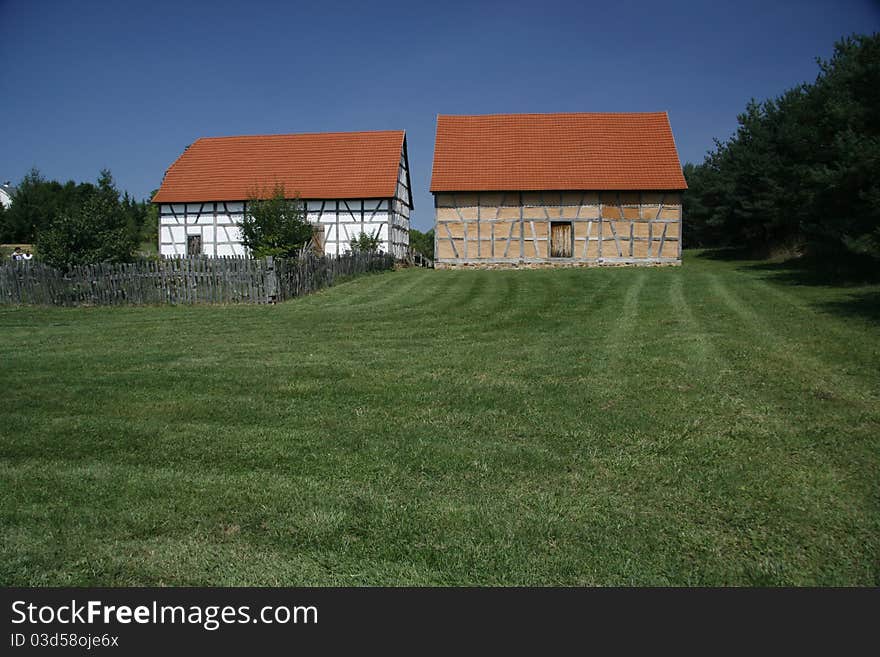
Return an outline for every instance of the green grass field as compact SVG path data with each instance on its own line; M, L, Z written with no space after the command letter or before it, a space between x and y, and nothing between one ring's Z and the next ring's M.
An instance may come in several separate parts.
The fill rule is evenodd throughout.
M878 287L839 288L800 284L790 272L752 263L720 261L689 253L682 268L531 271L405 271L364 277L280 306L43 309L0 308L0 358L3 390L0 411L0 583L7 585L265 585L482 584L877 585L880 581L880 325L875 311Z

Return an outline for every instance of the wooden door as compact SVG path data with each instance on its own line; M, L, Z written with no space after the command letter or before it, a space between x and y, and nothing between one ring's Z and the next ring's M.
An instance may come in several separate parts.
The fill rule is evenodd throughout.
M187 256L202 255L202 239L201 235L188 235L187 238Z
M572 222L551 222L550 257L557 258L571 258L573 250L572 233Z
M309 247L314 254L319 256L323 256L325 252L325 230L323 225L313 225L312 230L312 236Z

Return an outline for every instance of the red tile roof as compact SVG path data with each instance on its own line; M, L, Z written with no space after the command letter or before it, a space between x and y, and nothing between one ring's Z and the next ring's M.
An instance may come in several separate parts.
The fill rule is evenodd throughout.
M200 138L183 152L167 171L161 186L152 200L156 203L248 200L254 193L271 193L276 183L280 183L291 197L320 199L347 198L386 198L395 196L404 131L359 132L248 136Z
M687 188L676 149L667 113L601 113L523 114L468 116L438 115L431 191L574 190L670 190Z

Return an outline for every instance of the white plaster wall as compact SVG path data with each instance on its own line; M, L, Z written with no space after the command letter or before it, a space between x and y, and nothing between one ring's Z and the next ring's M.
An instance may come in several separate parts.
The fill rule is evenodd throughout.
M324 230L324 245L325 255L341 255L350 250L351 240L356 238L362 233L374 236L378 235L381 241L380 249L390 253L390 245L388 239L389 199L346 199L342 200L329 199L307 201L307 219L311 222L322 226Z
M241 234L236 224L242 220L243 202L209 202L190 204L160 204L159 254L165 256L186 256L186 236L191 235L202 235L202 254L210 256L245 256L245 250L241 243Z
M241 242L241 234L238 225L242 218L243 202L210 202L191 204L160 204L159 253L164 257L186 257L187 235L202 235L202 254L210 256L244 256L246 251ZM380 249L386 252L392 252L392 245L389 240L390 201L386 199L375 199L339 200L307 200L307 220L324 227L325 255L341 255L350 250L351 240L358 237L362 232L372 235L378 235L381 241Z
M408 178L406 166L406 160L402 152L401 154L396 194L392 207L392 218L390 224L390 241L389 252L399 259L407 258L409 254L409 238L410 216L409 204L411 199L410 192L407 186Z

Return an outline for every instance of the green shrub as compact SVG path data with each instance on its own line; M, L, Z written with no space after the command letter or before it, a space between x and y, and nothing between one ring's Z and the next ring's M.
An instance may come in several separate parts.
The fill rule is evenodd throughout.
M283 185L276 185L271 194L252 193L247 203L243 219L239 224L242 234L242 242L254 257L261 258L266 256L293 257L311 242L313 234L313 226L307 222L301 200L287 198Z
M354 253L362 253L379 252L382 241L378 235L373 235L361 232L359 236L351 239L351 251Z

